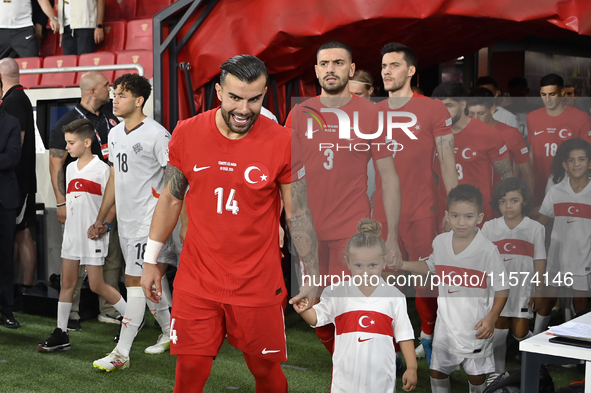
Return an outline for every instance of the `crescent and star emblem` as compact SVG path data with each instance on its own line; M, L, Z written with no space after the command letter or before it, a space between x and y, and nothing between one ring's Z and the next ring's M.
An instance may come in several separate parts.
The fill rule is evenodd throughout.
M247 182L251 184L255 184L259 182L260 181L267 181L267 176L263 174L260 176L260 180L254 181L251 180L250 175L251 171L255 170L255 169L259 171L259 172L263 172L256 166L251 166L247 168L244 174L244 177Z
M371 321L370 317L366 316L361 316L363 317L360 317L358 322L360 326L364 328L368 328L373 321ZM370 320L370 324L366 325L365 326L363 322L365 318L366 319Z

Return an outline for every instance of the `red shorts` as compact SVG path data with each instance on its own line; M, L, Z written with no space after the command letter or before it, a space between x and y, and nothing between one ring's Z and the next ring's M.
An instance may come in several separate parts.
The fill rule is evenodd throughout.
M229 343L246 354L260 356L266 360L277 362L287 361L283 303L262 307L246 307L221 303L201 298L177 289L173 294L173 305L171 315L171 353L177 355L184 355L217 356L226 335Z

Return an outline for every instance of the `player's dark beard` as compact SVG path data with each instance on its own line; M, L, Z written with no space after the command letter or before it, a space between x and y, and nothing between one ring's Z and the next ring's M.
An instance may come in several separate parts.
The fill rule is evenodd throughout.
M323 90L329 93L337 94L341 92L346 88L348 83L348 78L345 82L339 77L338 76L333 74L329 74L324 77L324 79L320 80L319 81L320 84ZM330 76L336 78L336 80L341 82L333 85L329 85L325 83L325 79Z
M456 124L461 118L461 112L459 112L450 120L452 120L452 124Z
M234 133L239 134L244 134L250 131L254 123L258 119L259 114L251 113L247 122L244 126L237 127L232 121L232 117L233 111L227 112L222 106L221 113L224 120L229 129Z

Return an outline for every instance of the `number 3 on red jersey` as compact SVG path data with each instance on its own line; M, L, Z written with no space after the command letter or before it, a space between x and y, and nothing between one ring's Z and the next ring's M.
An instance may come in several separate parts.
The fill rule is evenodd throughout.
M231 189L226 203L225 205L225 209L232 212L232 214L237 215L239 211L238 204L234 198L236 193L235 189ZM223 203L223 197L224 191L222 187L215 188L214 194L217 195L217 213L222 215L223 211L222 205Z

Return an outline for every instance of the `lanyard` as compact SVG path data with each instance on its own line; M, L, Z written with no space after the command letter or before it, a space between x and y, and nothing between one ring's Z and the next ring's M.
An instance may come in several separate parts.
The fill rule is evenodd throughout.
M85 114L81 111L80 111L78 107L75 107L75 110L85 119L90 121ZM100 113L102 114L106 124L108 132L111 128L109 122L107 118L104 114ZM102 141L99 134L95 128L95 133L100 147L101 145L102 147Z

